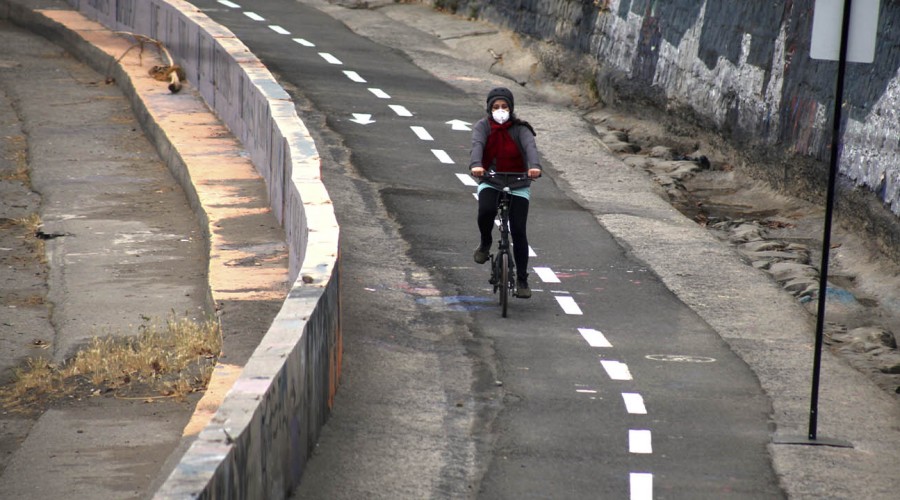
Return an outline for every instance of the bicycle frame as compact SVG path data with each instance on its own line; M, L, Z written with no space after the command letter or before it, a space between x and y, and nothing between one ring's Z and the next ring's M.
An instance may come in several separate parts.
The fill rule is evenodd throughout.
M500 239L498 243L497 254L490 254L491 264L491 275L490 282L493 286L494 293L499 293L499 301L503 317L507 317L508 301L509 297L516 295L516 279L514 259L510 250L509 210L512 196L510 187L511 183L525 180L530 181L527 177L517 177L491 172L486 174L487 179L505 178L498 197L498 215L500 222Z
M503 317L507 317L509 297L515 294L515 279L514 260L510 251L509 232L509 206L511 196L507 187L498 197L498 213L500 221L500 239L498 243L497 253L491 255L491 282L494 286L494 293L499 293L499 303Z

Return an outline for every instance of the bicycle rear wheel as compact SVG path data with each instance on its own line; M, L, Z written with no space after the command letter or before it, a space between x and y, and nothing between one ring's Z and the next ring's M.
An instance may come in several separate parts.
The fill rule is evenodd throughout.
M502 312L502 317L507 317L508 303L510 293L509 284L509 253L503 252L500 256L500 287L499 291L500 295L500 304Z

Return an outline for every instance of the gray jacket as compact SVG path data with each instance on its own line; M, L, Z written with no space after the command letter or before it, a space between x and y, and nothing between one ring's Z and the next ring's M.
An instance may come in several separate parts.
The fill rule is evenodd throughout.
M514 123L508 130L509 134L516 144L525 162L525 170L534 168L543 170L539 162L539 157L534 136L531 130L525 125ZM469 168L480 167L488 168L491 166L482 166L482 160L485 146L491 129L488 117L484 117L473 126L472 144Z

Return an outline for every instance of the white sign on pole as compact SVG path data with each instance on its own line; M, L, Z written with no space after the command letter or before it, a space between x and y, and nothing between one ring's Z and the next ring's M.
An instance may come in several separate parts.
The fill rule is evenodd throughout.
M880 5L880 0L852 0L850 19L847 62L872 63L874 59L878 21ZM810 57L814 59L829 60L839 60L841 27L845 0L815 0L814 15Z

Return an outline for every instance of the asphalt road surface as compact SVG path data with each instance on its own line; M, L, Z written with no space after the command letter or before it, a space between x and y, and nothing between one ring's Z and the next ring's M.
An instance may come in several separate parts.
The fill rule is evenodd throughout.
M344 333L347 344L345 379L333 414L295 496L303 498L423 497L546 498L781 498L768 453L770 405L750 370L724 344L718 335L662 285L654 272L624 249L553 179L554 165L545 165L548 174L534 185L529 224L532 300L512 300L508 318L503 319L487 281L489 268L471 262L476 241L474 188L466 176L471 133L466 128L482 116L481 102L421 69L400 52L357 35L341 23L308 5L280 0L261 0L245 5L205 0L193 3L236 34L257 55L296 99L300 113L320 143L325 179L342 224L345 286ZM554 123L534 123L540 150L542 136Z

